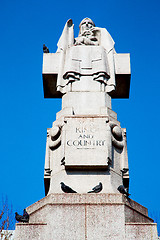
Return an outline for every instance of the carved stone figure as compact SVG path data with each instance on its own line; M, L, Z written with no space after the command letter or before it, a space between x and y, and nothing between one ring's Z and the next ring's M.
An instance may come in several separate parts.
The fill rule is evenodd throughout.
M79 27L80 29L78 37L74 39L74 35L73 26L72 20L68 20L65 26L61 37L58 43L58 48L57 52L60 52L60 66L58 74L57 86L57 90L63 93L67 91L73 91L71 85L72 83L80 80L84 83L90 79L92 85L92 81L98 81L97 88L96 90L99 91L103 89L103 91L108 92L115 90L116 83L115 82L115 73L114 58L113 54L115 53L114 46L114 42L112 38L106 29L102 28L95 27L94 23L90 18L86 18L81 21ZM102 83L103 87L99 87Z
M99 44L98 45L98 40L95 33L96 33L95 26L94 22L90 19L88 18L86 18L82 20L79 26L80 30L79 35L75 40L75 44L73 45L94 45L98 46Z

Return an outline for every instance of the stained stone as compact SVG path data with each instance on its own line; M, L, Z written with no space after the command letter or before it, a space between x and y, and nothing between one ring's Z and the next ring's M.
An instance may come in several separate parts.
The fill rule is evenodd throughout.
M44 98L62 98L62 110L56 114L56 120L53 122L52 127L47 129L46 151L44 171L45 197L27 208L27 211L30 215L30 222L25 224L20 223L16 225L15 240L46 240L50 239L63 240L89 240L96 239L103 240L110 239L114 240L135 239L158 239L156 224L149 218L147 209L130 199L120 194L117 189L120 185L124 185L125 191L129 191L129 171L127 147L126 129L121 127L120 123L117 119L117 114L112 110L111 103L111 98L129 98L130 76L130 54L117 54L114 47L114 41L108 32L105 28L96 27L91 19L85 17L80 24L80 29L78 37L74 39L74 25L70 18L66 23L61 36L58 42L58 48L56 53L43 53L43 76ZM61 187L61 182L78 193L65 193ZM96 186L101 182L103 187L99 193L87 193Z

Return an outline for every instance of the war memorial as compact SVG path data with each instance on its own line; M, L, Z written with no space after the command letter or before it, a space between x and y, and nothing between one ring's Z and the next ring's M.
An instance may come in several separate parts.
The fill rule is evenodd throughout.
M27 208L29 215L29 222L26 223L20 222L16 224L15 239L18 240L104 240L109 239L113 240L152 239L158 239L157 232L157 227L151 218L148 217L148 210L130 198L129 193L129 170L127 150L126 129L121 127L120 123L117 119L117 114L112 110L111 101L112 98L129 98L130 80L131 73L130 66L130 55L116 53L114 46L114 41L106 29L95 26L94 22L88 18L84 18L79 25L80 30L77 38L74 37L74 25L71 19L66 22L61 36L58 42L58 48L56 53L49 53L48 48L44 46L43 63L43 76L44 98L62 98L62 110L56 114L56 120L53 122L52 127L47 129L46 151L44 173L45 197Z

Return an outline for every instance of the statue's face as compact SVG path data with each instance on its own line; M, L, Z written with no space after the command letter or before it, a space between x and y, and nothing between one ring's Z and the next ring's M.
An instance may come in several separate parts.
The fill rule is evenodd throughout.
M89 30L94 27L93 23L88 19L85 19L85 22L84 20L80 27L80 28L82 34L83 32Z

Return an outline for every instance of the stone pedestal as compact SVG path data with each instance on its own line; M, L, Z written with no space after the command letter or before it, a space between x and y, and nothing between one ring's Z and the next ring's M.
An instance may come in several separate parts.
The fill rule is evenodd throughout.
M15 240L50 240L54 239L59 240L122 240L126 239L130 240L134 239L138 240L143 239L154 240L158 239L156 225L148 216L147 209L132 200L128 201L122 194L91 194L51 194L30 206L26 209L30 215L30 223L18 223L16 226L16 233Z

